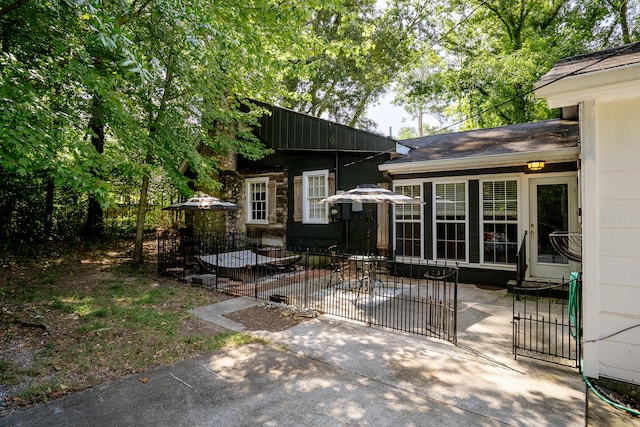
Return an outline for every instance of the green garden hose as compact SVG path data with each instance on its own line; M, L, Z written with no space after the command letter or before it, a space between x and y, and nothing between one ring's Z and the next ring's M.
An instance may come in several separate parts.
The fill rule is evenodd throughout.
M580 328L581 330L579 308L580 310L581 282L580 273L576 272L572 272L570 276L569 289L568 314L570 325L570 334L576 341L577 348L580 348ZM636 416L640 416L640 411L618 404L605 397L598 391L584 374L582 358L581 356L580 365L580 371L583 378L587 385L595 394L599 398L610 405Z

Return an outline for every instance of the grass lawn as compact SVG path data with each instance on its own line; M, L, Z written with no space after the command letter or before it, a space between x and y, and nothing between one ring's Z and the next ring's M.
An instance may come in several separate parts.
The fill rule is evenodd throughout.
M47 245L22 249L22 254L0 254L0 397L3 402L0 411L7 412L23 406L35 404L127 375L141 373L148 369L214 351L230 345L237 345L256 340L248 334L233 333L193 317L188 310L216 302L228 296L157 276L154 256L156 242L150 241L146 247L148 265L138 270L129 265L130 242L114 241L99 244L76 243Z

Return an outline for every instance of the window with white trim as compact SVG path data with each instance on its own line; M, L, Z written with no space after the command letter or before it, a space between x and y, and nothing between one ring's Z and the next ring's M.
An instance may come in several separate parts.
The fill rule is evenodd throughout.
M513 264L517 263L518 227L518 189L517 180L513 179L508 180L488 181L482 183L482 213L483 235L483 259L484 263Z
M319 202L328 196L328 191L329 187L328 182L328 170L312 171L303 173L303 223L329 224L328 211L328 204Z
M269 177L264 177L262 178L250 178L246 179L247 191L246 189L247 202L247 206L246 210L247 214L247 223L252 224L268 224L268 189Z
M435 253L437 259L447 259L452 260L465 261L467 257L467 195L466 182L458 182L456 183L435 183L435 198L434 202L435 218Z
M394 206L395 240L395 244L396 254L400 256L417 257L421 257L422 235L421 223L422 219L422 205L418 204L409 204L403 205L402 204ZM395 185L394 191L401 194L421 200L421 184L413 184L409 185Z

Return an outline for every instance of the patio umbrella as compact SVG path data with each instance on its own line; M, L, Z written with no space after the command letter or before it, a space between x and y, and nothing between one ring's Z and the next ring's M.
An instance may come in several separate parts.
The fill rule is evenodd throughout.
M355 188L326 198L321 200L321 203L328 203L332 204L339 203L368 203L381 204L383 203L399 205L414 204L423 204L420 200L401 194L392 191L373 184L361 184ZM369 221L367 233L367 253L369 249L371 230L371 221Z
M201 211L210 210L214 211L223 210L238 210L243 207L231 202L224 201L212 196L206 195L197 195L184 202L177 203L164 208L164 210L203 210Z
M388 190L373 184L361 184L355 188L326 198L320 201L323 203L379 203L404 204L422 204L420 200Z
M204 211L233 211L241 209L243 207L231 202L221 200L215 197L204 194L200 194L190 198L184 202L176 203L164 208L163 210L178 211L182 210L187 211L202 211L202 226L204 230Z

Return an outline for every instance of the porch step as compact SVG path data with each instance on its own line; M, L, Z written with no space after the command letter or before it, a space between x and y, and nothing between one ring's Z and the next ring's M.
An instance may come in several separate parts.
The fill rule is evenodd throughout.
M565 284L552 283L544 281L524 281L519 288L518 294L533 295L540 291L543 294L540 296L549 296L553 298L567 299L569 295L569 286ZM512 280L508 282L507 287L508 293L514 293L514 288L517 287L517 280ZM544 295L546 291L547 295Z

